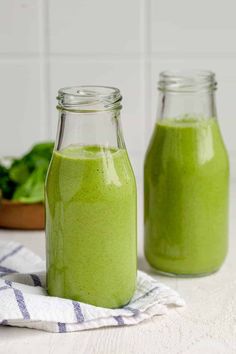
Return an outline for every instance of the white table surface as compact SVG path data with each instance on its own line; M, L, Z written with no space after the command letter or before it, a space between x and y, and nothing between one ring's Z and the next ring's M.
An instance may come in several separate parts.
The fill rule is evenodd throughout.
M185 308L170 310L167 315L157 317L136 326L92 330L88 331L64 334L54 334L33 330L0 326L0 353L15 353L34 354L43 353L58 354L62 353L97 354L125 354L129 353L142 354L183 353L220 354L225 353L229 354L236 353L236 240L235 236L236 226L236 185L231 186L230 231L230 248L225 264L219 272L208 277L192 279L179 279L153 275L181 293L187 304ZM15 240L24 244L44 258L44 234L40 232L13 232L0 230L0 239ZM142 235L140 231L139 254L139 268L152 274L142 256ZM140 208L139 213L139 225L141 225L142 216Z

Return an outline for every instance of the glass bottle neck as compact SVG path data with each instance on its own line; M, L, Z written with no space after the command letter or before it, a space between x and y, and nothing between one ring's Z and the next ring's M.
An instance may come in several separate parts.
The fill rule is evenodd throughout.
M125 148L120 122L120 110L109 111L91 112L81 113L83 112L71 112L64 110L59 110L59 118L57 138L55 146L56 150L61 150L72 145L95 146L99 146L119 148Z
M161 91L159 94L159 98L157 115L157 119L174 118L182 118L187 116L194 118L206 118L204 119L212 118L216 118L217 115L216 110L215 99L215 95L214 91L204 92L206 91L192 92L175 92Z
M58 101L59 119L57 139L55 146L57 151L72 145L92 146L121 148L125 148L120 122L120 114L122 97L119 89L112 87L94 86L90 85L88 86L80 86L68 87L60 89L57 97Z
M174 72L165 71L160 74L158 85L160 92L159 99L158 112L157 114L159 119L170 118L180 119L184 117L206 119L216 117L215 95L215 91L217 87L217 83L215 79L215 75L213 72L204 70L190 70L192 71Z

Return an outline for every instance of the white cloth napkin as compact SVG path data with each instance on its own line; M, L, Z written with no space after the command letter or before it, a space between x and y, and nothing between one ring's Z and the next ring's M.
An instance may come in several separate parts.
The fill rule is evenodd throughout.
M162 315L166 313L168 306L184 306L184 301L177 292L158 282L146 274L140 271L138 272L137 289L129 304L122 308L114 309L102 308L71 300L48 296L45 288L45 262L35 254L18 243L12 242L6 243L0 241L0 324L4 325L33 328L43 330L50 332L66 332L77 331L101 327L114 326L134 325L156 315Z

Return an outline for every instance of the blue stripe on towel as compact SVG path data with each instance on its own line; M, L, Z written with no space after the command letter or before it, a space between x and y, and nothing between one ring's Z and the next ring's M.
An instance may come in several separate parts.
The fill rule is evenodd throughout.
M123 308L126 310L128 310L133 313L134 316L138 316L140 313L141 312L137 309L133 308L129 306Z
M146 297L153 292L159 288L159 286L155 286L155 287L151 289L147 292L141 296L133 300L132 299L132 304L135 302L140 301L138 300L142 299Z
M9 287L12 287L12 281L8 280L5 280L5 284Z
M42 285L39 277L37 276L39 275L34 274L30 274L31 277L33 281L34 285L34 286L38 286L42 287Z
M84 317L81 310L80 303L75 301L72 301L72 302L74 309L75 315L78 323L80 323L84 322Z
M26 306L22 292L18 289L13 288L13 289L18 306L22 314L23 318L23 319L28 320L30 319L30 315L26 307Z
M14 273L19 273L17 271L6 267L0 265L0 272L7 274Z
M65 333L66 331L66 324L64 323L58 322L58 327L59 333Z
M0 259L0 263L1 263L6 259L9 257L13 256L15 254L21 249L24 247L21 245L20 245L18 246L10 252L1 258Z
M12 286L12 281L9 280L5 280L5 284L10 287L11 287L14 292L15 297L19 308L22 314L23 318L23 319L28 320L30 319L30 315L27 309L23 295L23 294L20 290L13 287Z
M120 316L113 316L113 317L116 321L119 326L121 326L125 324L123 318Z

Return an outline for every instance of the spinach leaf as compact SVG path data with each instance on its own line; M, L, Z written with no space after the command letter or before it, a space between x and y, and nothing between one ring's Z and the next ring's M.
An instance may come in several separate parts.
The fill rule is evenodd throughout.
M16 183L10 179L9 174L9 172L7 168L1 165L0 166L0 184L1 196L2 196L7 199L11 199L13 195L15 187L16 187Z
M40 202L44 201L44 183L48 167L53 151L54 143L50 142L43 142L35 145L30 151L20 158L13 160L9 168L5 167L0 164L0 190L3 198L15 200L28 203Z
M27 203L43 202L44 200L44 183L46 175L47 169L43 166L44 167L39 167L33 171L27 180L22 184L17 187L13 195L13 200L15 200Z

